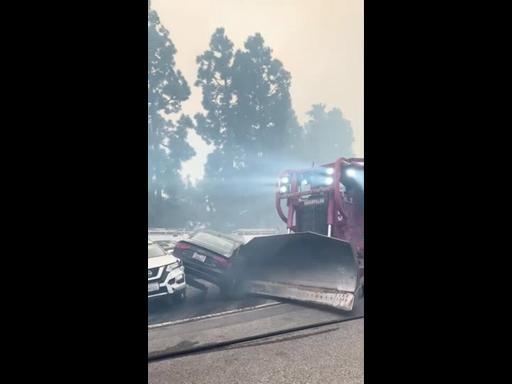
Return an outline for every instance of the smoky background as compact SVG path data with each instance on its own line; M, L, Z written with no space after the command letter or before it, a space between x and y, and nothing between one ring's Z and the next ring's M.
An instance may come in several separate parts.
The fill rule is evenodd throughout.
M292 92L294 73L288 69L288 63L276 54L265 38L265 31L274 34L264 22L257 31L242 38L233 27L234 40L221 24L202 38L204 46L197 55L189 54L184 68L180 68L176 60L178 51L183 48L174 43L172 26L165 27L158 12L166 14L167 4L155 1L155 7L148 1L148 227L172 227L190 230L206 227L224 231L239 228L284 228L275 211L274 195L279 174L286 169L308 168L315 164L329 163L340 157L354 157L355 136L352 122L343 114L341 106L328 107L321 99L308 107L299 117L294 107L294 98L309 89ZM309 73L317 74L326 69L321 57L308 66ZM198 1L194 7L203 4L199 11L207 13L224 6L222 1L216 8L212 3ZM201 178L196 177L187 164L201 156L205 163L194 166L200 169ZM318 84L325 90L326 99L334 87L344 87L333 78L333 82ZM316 51L303 46L304 60L311 62L310 53ZM262 10L272 11L268 1L260 4ZM276 13L289 2L278 2L275 6ZM198 34L205 35L204 28L198 27ZM248 14L240 14L239 20L247 18ZM300 0L295 6L305 6ZM302 69L297 67L297 74L301 74ZM340 67L342 73L347 68Z

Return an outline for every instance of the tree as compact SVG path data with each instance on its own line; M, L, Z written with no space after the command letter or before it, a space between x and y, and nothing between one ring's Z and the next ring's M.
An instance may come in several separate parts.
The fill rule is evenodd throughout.
M291 99L289 90L291 83L291 76L280 61L272 57L272 50L264 44L264 39L257 32L254 36L250 36L244 44L245 50L237 50L233 65L233 85L236 104L233 116L233 126L237 127L235 140L240 143L244 144L251 155L257 155L257 158L263 158L267 155L283 155L287 150L290 140L290 129L296 126L295 114L291 106Z
M205 119L201 122L206 124L198 125L198 133L209 143L213 142L216 146L220 146L227 140L229 120L229 112L234 103L232 88L233 43L227 37L223 28L217 28L210 39L209 49L197 57L198 69L197 78L195 85L201 87L202 91L202 104L207 113Z
M198 134L207 142L215 144L215 151L209 155L205 171L205 179L201 184L208 202L209 216L215 224L237 225L243 222L247 225L254 223L256 207L260 207L259 201L263 199L271 214L271 221L275 219L272 202L273 182L285 161L280 161L290 153L292 136L298 134L300 128L292 108L289 89L291 81L290 73L286 71L280 61L272 57L272 50L264 44L264 40L260 34L249 37L244 45L244 49L233 52L233 44L227 37L223 28L218 28L212 36L208 50L197 58L198 68L198 78L195 84L201 87L203 92L202 104L207 113L195 115ZM263 217L259 211L258 217Z
M350 122L344 118L340 109L336 108L326 111L326 106L323 104L314 104L308 114L310 118L304 126L304 133L301 145L299 144L301 156L305 160L311 162L313 161L318 164L331 162L340 157L353 157L352 145L354 140L353 135L353 131Z
M180 71L175 69L175 61L174 57L177 51L169 36L169 32L162 26L156 11L152 10L148 1L148 211L150 224L155 225L163 215L165 202L177 198L177 193L183 186L178 172L182 162L193 156L194 152L186 140L186 130L193 126L192 120L183 115L177 124L166 118L168 114L177 113L181 110L181 103L189 98L190 92L187 82Z
M209 144L214 144L216 148L215 152L209 156L206 172L209 178L220 177L229 170L233 155L233 149L231 137L232 133L231 115L235 103L232 85L233 44L227 37L223 28L217 28L210 40L209 49L197 57L198 69L197 79L195 85L202 88L202 105L206 111L206 115L200 114L195 115L197 133Z

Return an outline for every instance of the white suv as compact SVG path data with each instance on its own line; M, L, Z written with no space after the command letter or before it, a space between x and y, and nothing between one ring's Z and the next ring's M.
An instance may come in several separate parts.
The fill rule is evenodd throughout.
M185 299L186 287L184 268L181 260L165 252L159 245L152 241L148 241L148 298L152 298L167 295L171 296L178 301L182 301Z

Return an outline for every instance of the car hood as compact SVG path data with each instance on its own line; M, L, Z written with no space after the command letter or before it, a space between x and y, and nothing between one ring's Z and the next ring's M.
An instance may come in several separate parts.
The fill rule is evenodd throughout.
M177 258L171 255L166 255L164 256L155 257L151 258L148 258L148 269L153 268L159 267L177 262L178 260Z

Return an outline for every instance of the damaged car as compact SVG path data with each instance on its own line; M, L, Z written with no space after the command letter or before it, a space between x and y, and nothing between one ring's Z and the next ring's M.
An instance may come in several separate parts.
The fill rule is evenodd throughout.
M174 256L179 258L183 261L189 282L189 284L201 287L197 279L206 281L214 284L220 288L222 294L226 295L231 293L233 281L230 273L232 265L231 258L243 244L243 240L235 236L209 230L201 230L192 235L190 238L177 242L173 251ZM196 281L194 285L192 280Z
M182 261L178 258L168 253L156 243L149 240L148 243L148 299L159 297L167 297L176 302L181 302L185 300L186 296L186 284L184 267Z

